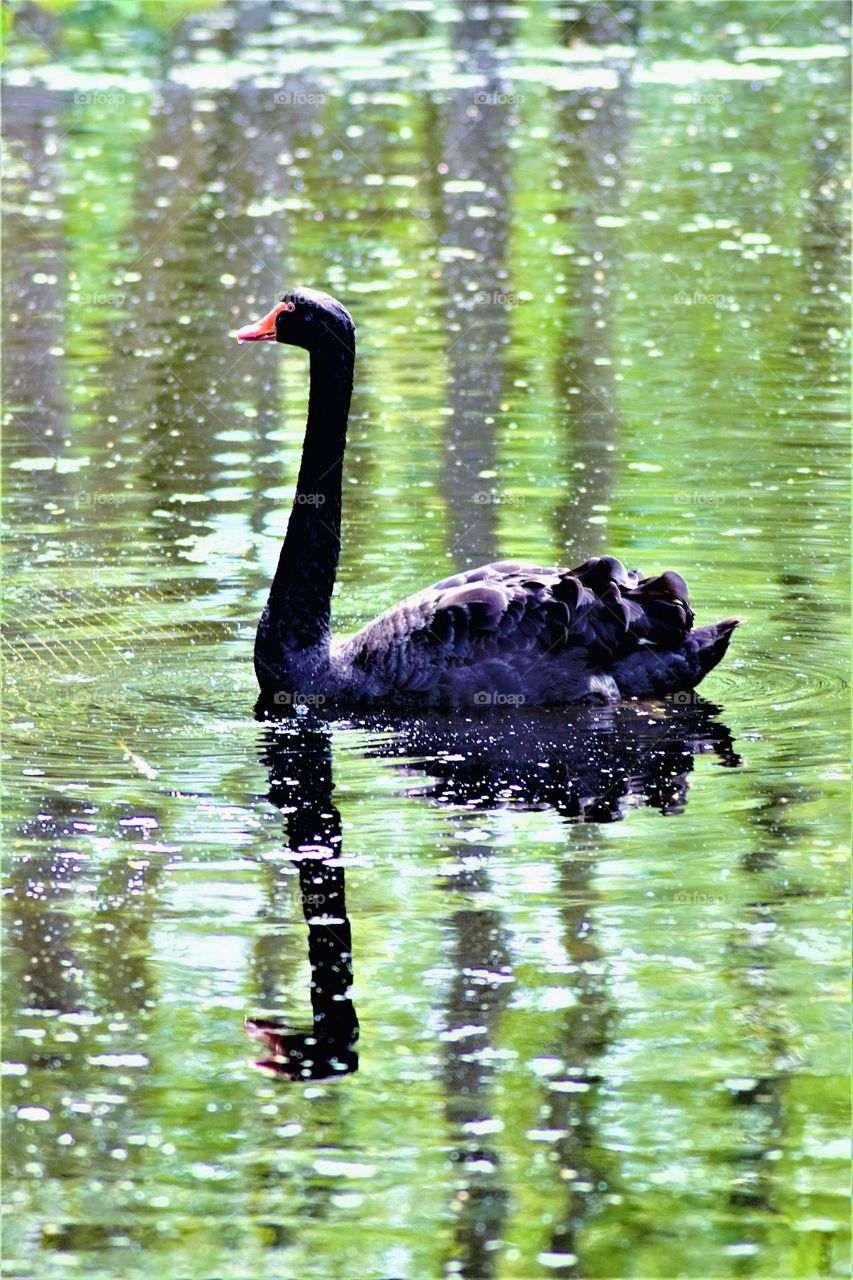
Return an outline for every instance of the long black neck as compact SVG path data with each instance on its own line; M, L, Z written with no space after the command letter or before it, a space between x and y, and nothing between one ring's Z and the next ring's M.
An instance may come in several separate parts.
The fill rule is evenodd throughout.
M324 341L311 351L308 417L296 493L280 557L258 633L255 650L257 674L262 687L275 685L288 658L308 657L312 651L320 657L327 652L330 639L330 608L340 549L342 471L354 368L354 338L348 333L344 339L327 330Z

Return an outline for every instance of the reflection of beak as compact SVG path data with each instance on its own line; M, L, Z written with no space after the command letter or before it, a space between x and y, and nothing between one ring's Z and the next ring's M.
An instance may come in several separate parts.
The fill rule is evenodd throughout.
M237 341L241 343L249 341L276 341L276 319L278 315L284 308L284 304L277 304L269 313L256 323L247 325L239 329L237 335Z
M298 1032L283 1021L247 1018L244 1023L248 1036L264 1045L266 1056L253 1064L266 1075L294 1081L325 1080L337 1079L358 1069L358 1057L353 1047L358 1037L357 1026L351 1031L348 1043L338 1042L334 1037L320 1040L313 1030Z
M274 1053L281 1054L282 1038L296 1029L283 1021L275 1022L271 1020L246 1017L244 1021L244 1027L248 1035L253 1039L262 1043Z

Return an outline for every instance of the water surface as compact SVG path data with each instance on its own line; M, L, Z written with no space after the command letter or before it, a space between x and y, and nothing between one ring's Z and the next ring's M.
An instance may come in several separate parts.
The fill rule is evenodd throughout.
M846 611L846 7L840 4L452 5L428 1L401 6L20 4L12 8L6 74L6 780L6 1274L21 1277L396 1277L847 1276L848 1031L845 615ZM298 283L332 290L352 309L360 333L334 626L345 630L451 570L508 555L571 565L606 550L645 570L682 569L700 621L742 616L728 659L701 687L706 703L407 721L307 717L277 727L255 721L251 642L282 537L300 452L308 373L300 352L236 347L233 331ZM258 1069L243 1017L277 1017L313 1031L308 952L336 997L325 1008L331 1079L293 1081Z

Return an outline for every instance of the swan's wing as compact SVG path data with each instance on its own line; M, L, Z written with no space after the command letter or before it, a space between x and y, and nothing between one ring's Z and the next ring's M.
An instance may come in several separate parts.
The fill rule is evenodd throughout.
M513 562L500 562L455 575L399 603L350 638L335 646L334 658L364 692L379 697L390 690L414 695L464 698L480 689L526 693L538 699L548 694L547 681L566 679L553 692L563 699L583 692L583 683L596 674L607 676L618 663L645 646L669 650L681 645L693 622L685 583L676 573L666 573L650 580L626 571L619 561L604 556L573 569L549 569Z

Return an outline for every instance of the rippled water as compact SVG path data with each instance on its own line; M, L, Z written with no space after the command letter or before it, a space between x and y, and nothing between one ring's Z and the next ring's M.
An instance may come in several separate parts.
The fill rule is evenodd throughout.
M6 76L6 780L6 1275L106 1277L428 1277L846 1276L848 1085L846 626L846 7L838 4L276 6L238 3L181 6L23 3L12 8ZM646 569L683 569L699 619L742 616L728 660L701 686L708 702L414 720L303 718L277 726L255 721L251 640L284 529L301 446L308 372L299 352L237 348L232 335L283 287L303 283L335 291L356 315L359 340L335 625L343 631L451 569L509 555L569 564L606 550ZM334 1079L298 1079L308 1031Z

